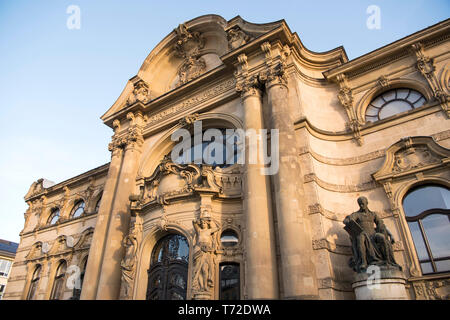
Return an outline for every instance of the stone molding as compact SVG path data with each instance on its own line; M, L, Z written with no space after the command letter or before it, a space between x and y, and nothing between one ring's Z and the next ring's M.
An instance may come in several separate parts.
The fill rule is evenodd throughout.
M339 213L328 210L322 207L319 203L314 203L316 204L310 205L308 207L309 213L310 215L315 214L320 214L324 217L330 220L341 222L343 221L348 214L348 213ZM383 219L394 216L391 210L384 210L382 211L377 213L380 218Z
M369 153L354 157L342 158L333 158L324 156L317 153L307 146L300 148L299 155L303 155L309 153L316 160L322 163L330 165L341 166L354 165L359 164L378 159L383 158L385 155L387 148L374 151ZM437 142L448 139L450 138L450 130L446 130L441 132L434 134L430 136Z
M345 193L358 192L372 190L381 187L376 181L369 181L364 183L353 185L340 185L326 182L317 177L316 173L311 173L304 175L304 183L314 182L320 187L329 191Z
M411 46L412 50L416 57L417 61L416 65L417 69L422 75L426 80L429 86L433 92L434 98L440 102L441 107L447 118L450 118L450 110L448 101L450 100L450 95L446 93L436 75L435 70L434 59L429 57L425 55L424 46L421 42L417 42Z
M332 289L337 291L348 292L353 292L353 290L350 282L338 280L334 278L330 277L325 277L327 278L318 279L318 285L319 289Z
M388 148L387 147L385 160L383 165L376 173L372 174L373 178L378 182L383 183L387 180L400 177L405 175L412 174L418 171L422 172L425 170L430 169L444 165L448 165L450 162L450 150L443 147L436 143L432 137L426 136L417 136L402 139Z
M230 90L235 88L236 81L233 77L211 87L184 100L155 113L148 115L147 127L160 122L168 119L175 115L178 115L189 109L217 96L218 96Z

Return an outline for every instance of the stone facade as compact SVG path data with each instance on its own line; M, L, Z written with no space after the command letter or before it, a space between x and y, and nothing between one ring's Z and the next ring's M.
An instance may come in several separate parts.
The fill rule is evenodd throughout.
M229 21L215 15L206 15L182 24L160 42L148 56L136 76L129 80L118 99L101 119L115 131L110 144L111 159L110 163L53 186L45 186L44 179L34 183L25 198L29 206L5 299L28 299L37 264L42 267L34 299L50 299L53 294L60 261L67 262L66 280L70 277L69 266L78 265L84 274L81 293L66 286L59 298L104 299L147 299L149 294L149 274L158 244L166 235L177 234L185 238L190 251L186 258L187 276L178 283L185 291L185 299L219 299L221 295L221 267L230 262L239 267L239 299L356 299L352 284L354 272L348 265L351 249L350 239L343 228L343 218L357 209L356 198L365 196L396 239L393 255L404 271L408 299L448 299L450 273L423 275L402 205L402 199L414 186L431 183L450 188L449 51L450 20L444 21L351 61L341 47L322 53L309 51L283 21L266 24L253 24L236 17ZM279 129L279 169L274 175L261 175L264 165L248 162L248 151L244 163L221 168L204 165L178 165L166 156L176 144L170 136L180 128L192 129L199 120L204 128ZM413 89L423 95L425 103L417 108L372 122L366 120L369 105L380 93L397 88ZM233 231L238 241L233 247L220 240L223 231ZM85 203L84 213L75 219L69 215L80 199ZM60 208L60 217L56 224L47 224L53 208Z

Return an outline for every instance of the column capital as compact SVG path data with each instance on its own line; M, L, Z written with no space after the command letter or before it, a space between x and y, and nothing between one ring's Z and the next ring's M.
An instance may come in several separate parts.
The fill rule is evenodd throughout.
M243 101L244 100L249 97L253 96L261 98L262 97L262 93L260 89L259 88L260 84L256 75L252 75L254 76L249 76L243 79L238 80L236 84L236 91L241 93L241 97Z
M266 89L270 89L272 87L276 85L280 85L286 87L287 89L287 79L285 73L284 67L282 63L279 63L274 66L270 67L269 67L261 72L259 76L259 80L266 85Z

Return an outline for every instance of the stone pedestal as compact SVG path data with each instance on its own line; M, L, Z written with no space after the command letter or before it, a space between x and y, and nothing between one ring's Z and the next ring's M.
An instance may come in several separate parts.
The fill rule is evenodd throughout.
M212 298L212 297L211 293L207 292L194 292L193 296L193 300L211 300Z
M393 269L388 269L386 270L381 270L378 274L362 273L356 274L354 282L352 284L355 294L357 300L408 300L408 296L405 288L406 278L401 271Z

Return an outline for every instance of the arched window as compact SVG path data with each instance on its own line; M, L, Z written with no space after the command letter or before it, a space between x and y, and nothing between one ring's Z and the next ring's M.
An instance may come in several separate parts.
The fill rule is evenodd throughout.
M407 88L399 88L387 91L379 95L371 102L366 110L365 118L366 122L373 122L387 118L397 114L417 108L423 105L426 101L425 97L422 94L415 90Z
M403 207L412 236L423 274L436 273L450 271L450 190L440 185L424 185L411 190L405 197L403 201Z
M55 208L51 210L53 211L52 212L48 220L47 224L52 225L56 223L59 220L60 216L60 210L59 208Z
M82 261L80 265L80 280L79 287L75 286L74 286L73 290L73 294L71 298L69 299L74 300L80 300L81 293L87 264L88 256L86 256Z
M240 300L240 273L239 264L235 263L224 263L220 265L220 300Z
M66 266L67 266L65 261L63 259L58 266L55 276L54 280L53 287L50 299L53 300L58 300L63 298L63 294L65 286L65 280Z
M153 250L150 265L148 272L148 279L147 300L185 300L187 291L188 260L189 254L189 245L185 237L177 234L169 234L158 241Z
M85 203L83 200L78 200L80 201L77 201L72 210L71 215L72 218L76 218L80 216L84 213Z
M237 245L239 241L237 233L233 230L229 229L225 230L224 230L221 235L221 243L223 247L232 247Z
M27 300L32 300L36 299L36 296L38 284L40 279L41 273L42 268L41 265L37 265L34 270L30 285L30 287L28 293Z
M180 164L195 164L199 165L206 164L210 165L214 168L216 167L225 168L237 163L238 163L238 152L239 136L232 131L229 132L225 129L214 129L220 131L220 134L217 134L218 138L220 135L220 140L215 140L216 137L209 139L213 141L202 141L198 145L194 136L191 137L191 147L185 151L177 147L173 149L169 156L173 162ZM206 140L205 133L209 130L204 130L200 139L201 141L203 136ZM183 142L181 139L179 143Z
M102 196L100 196L96 203L95 209L94 209L95 211L93 212L98 212L101 204Z

